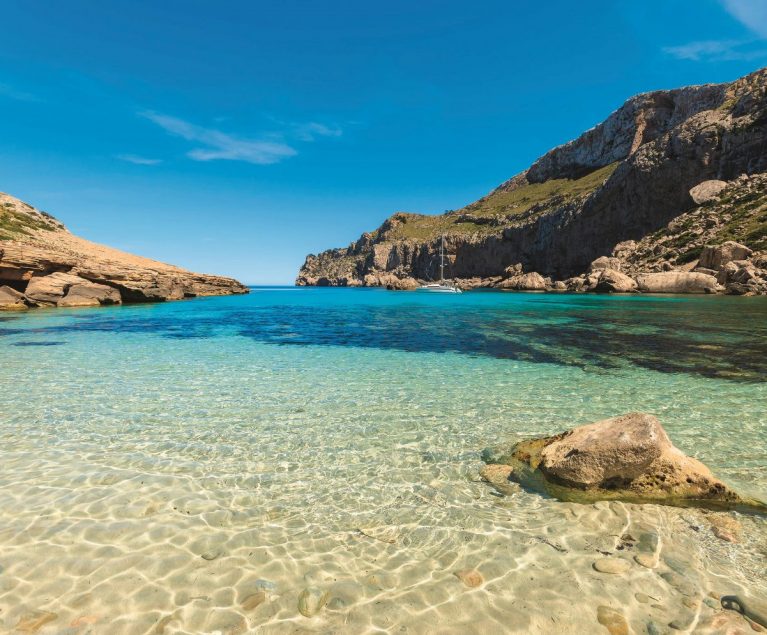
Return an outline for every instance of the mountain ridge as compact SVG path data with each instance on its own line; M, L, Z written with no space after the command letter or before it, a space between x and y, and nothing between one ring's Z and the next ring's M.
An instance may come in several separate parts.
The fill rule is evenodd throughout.
M445 235L452 275L463 286L495 286L519 268L561 281L587 273L594 259L612 255L617 245L630 241L639 242L697 206L689 191L704 181L733 182L741 176L751 177L767 171L767 69L760 69L733 82L645 92L632 97L600 123L573 140L556 147L480 199L460 209L433 216L395 212L374 232L366 233L348 247L309 255L296 278L297 285L394 285L405 279L430 279L440 236ZM679 268L690 263L682 244L679 255L685 262L646 263L650 266ZM728 238L747 240L737 234Z

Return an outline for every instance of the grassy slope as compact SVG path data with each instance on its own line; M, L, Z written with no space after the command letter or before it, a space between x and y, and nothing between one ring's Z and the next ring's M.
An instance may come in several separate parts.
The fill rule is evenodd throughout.
M9 202L5 202L0 205L0 240L12 240L25 235L29 235L36 230L52 230L56 228L42 219L37 218L31 215L17 210L16 205Z
M427 215L399 213L394 217L401 222L386 233L386 240L406 239L425 240L436 238L441 234L464 235L476 233L496 233L503 224L510 224L533 210L533 214L550 210L592 193L611 175L618 165L617 161L578 179L552 179L543 183L528 184L509 190L497 190L485 197L461 209L440 215ZM467 220L467 216L479 219L492 219L495 223L484 223Z
M767 183L767 179L758 177L757 182L749 187L734 185L726 190L719 199L715 199L679 216L666 226L649 235L640 242L638 251L632 259L637 266L657 264L667 260L679 265L697 260L705 244L720 244L728 240L739 242L756 251L767 251Z

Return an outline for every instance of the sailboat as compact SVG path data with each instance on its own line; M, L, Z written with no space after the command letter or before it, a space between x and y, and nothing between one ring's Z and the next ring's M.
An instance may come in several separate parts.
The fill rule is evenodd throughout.
M438 282L430 283L418 287L418 291L442 293L462 293L461 289L450 282L446 282L444 278L444 235L441 236L440 253L440 277Z

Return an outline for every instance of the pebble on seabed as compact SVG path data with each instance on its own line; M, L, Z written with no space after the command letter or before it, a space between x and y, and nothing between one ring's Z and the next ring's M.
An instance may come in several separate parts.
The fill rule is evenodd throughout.
M601 624L609 631L610 635L629 635L629 628L628 623L623 615L618 611L606 606L599 606L597 609L597 621Z
M317 614L327 602L329 598L328 593L321 590L315 587L308 587L301 592L298 601L298 608L300 613L306 617L311 617Z
M640 565L644 567L652 569L656 567L658 563L657 559L654 555L646 554L638 554L634 556L634 560Z
M44 611L33 610L23 615L19 620L15 627L18 631L25 632L29 632L33 633L37 631L45 625L57 619L58 615L55 613Z
M254 609L266 600L266 593L263 591L259 591L250 595L244 599L241 605L244 610L249 611Z
M476 569L465 569L454 572L454 575L469 588L474 588L480 586L484 581L482 576Z
M613 574L619 574L626 573L630 568L630 563L626 560L619 558L613 558L607 557L596 560L593 564L594 569L599 572Z

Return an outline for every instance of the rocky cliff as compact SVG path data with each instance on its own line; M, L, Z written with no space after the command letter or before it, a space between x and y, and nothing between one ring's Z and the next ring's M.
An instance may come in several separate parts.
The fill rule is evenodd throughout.
M11 196L0 193L0 309L21 310L38 306L93 306L134 302L148 302L181 299L197 296L248 293L247 287L230 278L194 273L181 268L133 255L85 240L70 233L64 225L53 217Z
M631 273L693 269L706 240L736 240L757 253L767 247L767 215L763 173L767 171L767 69L762 69L734 82L651 92L635 96L598 125L571 142L550 151L525 170L467 207L435 216L396 212L379 228L346 247L308 256L295 282L300 285L382 285L412 288L415 280L434 279L440 236L445 235L450 275L464 286L504 286L518 289L507 280L534 272L549 284L589 273L590 264L599 257L617 258Z

